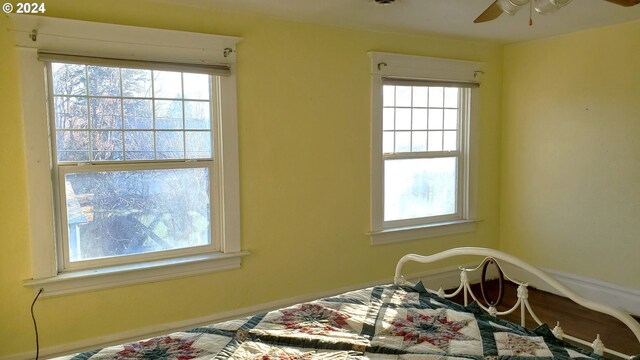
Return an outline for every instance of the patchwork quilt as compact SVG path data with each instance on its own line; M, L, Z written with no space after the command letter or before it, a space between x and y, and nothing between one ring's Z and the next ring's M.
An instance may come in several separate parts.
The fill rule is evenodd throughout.
M407 359L518 359L522 358L567 359L603 359L597 355L574 347L555 338L548 327L544 325L534 330L529 330L504 320L495 318L485 313L475 304L465 307L428 293L419 282L414 286L385 285L364 289L252 316L131 343L68 356L58 359L92 359L259 359L263 360L278 359Z

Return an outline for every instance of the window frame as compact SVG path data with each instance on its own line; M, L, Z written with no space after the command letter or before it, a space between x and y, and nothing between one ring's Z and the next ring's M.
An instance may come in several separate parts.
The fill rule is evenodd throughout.
M73 63L87 66L124 67L118 62L102 61L98 64L91 62L92 58L85 58L83 62L75 61L44 61L47 78L48 115L50 132L53 196L56 224L56 249L59 272L87 269L138 263L146 261L177 258L205 253L212 253L220 251L221 234L219 230L222 220L219 215L220 203L217 189L221 186L218 176L214 176L217 160L221 150L218 142L214 139L219 130L221 117L217 109L220 105L216 102L220 97L219 76L208 74L210 94L208 101L210 110L210 132L212 148L212 158L134 160L102 161L68 161L58 162L57 157L58 150L54 97L52 63ZM206 168L210 179L209 188L210 210L209 214L210 234L210 244L201 246L152 252L77 261L71 262L69 256L70 252L66 200L66 188L65 175L71 173L86 173L106 171L122 171L180 169L185 168ZM189 73L189 66L181 66L176 72ZM93 98L102 98L102 96L94 97L88 93L84 96L89 101ZM123 94L114 96L122 100L126 98ZM137 66L138 69L151 70L142 66ZM168 65L163 71L173 70ZM155 95L149 98L152 101L157 99ZM155 125L150 131L157 132ZM86 131L92 131L90 124ZM120 131L127 131L123 127Z
M455 212L448 214L393 220L385 220L383 215L383 228L394 228L408 226L424 225L452 221L460 220L464 218L464 187L467 182L467 153L466 146L467 131L469 124L470 88L455 87L459 89L458 102L458 111L456 135L457 150L426 151L416 152L412 151L406 152L396 152L388 153L383 151L383 173L388 160L421 159L430 159L456 157L456 201ZM441 84L423 80L409 81L402 85L395 84L394 79L385 77L383 80L383 86L389 85L400 86L419 86L436 87ZM383 207L385 202L382 197ZM412 105L410 109L415 109ZM383 184L385 181L383 174Z
M240 267L242 257L248 254L240 248L240 218L235 48L240 38L206 34L118 25L55 18L14 15L10 15L13 23L12 30L20 64L24 129L30 235L32 258L32 278L22 282L26 286L44 289L43 296L53 296L195 275ZM213 143L212 150L219 157L210 164L211 178L220 186L215 186L211 180L210 190L216 194L211 199L212 214L215 200L220 211L217 229L211 222L211 237L219 236L218 251L207 251L160 259L152 257L134 263L106 265L98 268L63 269L60 259L55 222L60 223L55 210L54 192L59 191L53 170L50 122L48 102L46 65L38 60L38 50L82 56L182 64L193 66L211 65L228 67L229 76L214 76L220 91L212 92L212 103L217 102L220 106L212 116L212 122L220 127L217 132L212 129ZM202 166L205 162L200 161L184 160L184 167ZM97 169L114 163L87 166ZM175 71L190 72L179 68ZM25 35L33 32L35 37Z
M372 245L377 245L432 237L474 231L478 221L476 217L476 195L477 137L476 133L479 90L479 78L482 73L482 63L448 59L374 52L370 52L371 64L372 107L371 148L371 229L368 233ZM460 95L465 106L459 107L465 114L458 114L463 122L458 135L460 157L463 162L456 165L460 172L457 175L457 210L455 214L448 215L385 221L384 216L384 191L385 161L391 159L414 158L425 158L425 153L384 154L382 145L383 121L383 87L386 82L391 84L394 80L400 82L427 84L457 83L466 90L467 96ZM437 154L443 155L444 151Z

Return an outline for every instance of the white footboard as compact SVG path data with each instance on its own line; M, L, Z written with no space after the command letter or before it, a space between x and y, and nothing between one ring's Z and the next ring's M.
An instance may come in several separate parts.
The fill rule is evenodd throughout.
M402 268L405 263L412 261L423 263L430 263L453 257L474 255L486 257L476 268L468 268L460 267L461 273L461 279L460 286L453 292L448 294L441 288L437 290L427 289L441 297L446 298L454 297L463 292L465 305L468 305L469 296L474 300L486 311L493 316L509 314L520 309L521 326L526 326L525 319L527 311L538 324L542 323L533 311L528 300L528 283L513 280L500 268L500 262L512 264L535 276L574 302L589 309L615 317L629 327L640 344L640 324L627 313L619 309L583 298L572 290L540 269L513 256L497 250L475 247L464 247L447 250L436 254L423 256L414 254L409 254L402 257L397 264L394 279L395 283L399 285L407 283L402 276ZM493 261L504 275L505 280L509 281L518 286L516 304L510 309L499 313L494 306L484 306L471 289L467 273L476 271L485 265L487 261ZM605 352L623 358L632 359L631 355L625 354L606 348L598 336L592 343L565 333L558 323L553 330L554 335L560 339L568 339L593 348L594 353L601 355Z

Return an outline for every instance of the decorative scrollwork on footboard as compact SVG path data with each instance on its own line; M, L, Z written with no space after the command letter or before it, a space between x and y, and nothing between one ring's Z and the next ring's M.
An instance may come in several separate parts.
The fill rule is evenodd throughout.
M407 262L412 261L423 263L436 262L450 257L474 255L486 257L478 266L471 268L460 267L460 286L448 294L441 286L437 291L430 289L426 290L443 298L451 298L457 296L462 292L465 306L469 305L469 298L473 299L479 306L492 316L501 316L510 314L520 309L520 323L524 328L526 324L526 317L528 313L539 326L543 323L534 312L529 302L528 283L515 280L509 277L502 268L499 261L503 261L516 266L541 280L564 296L589 309L612 316L625 324L633 333L640 343L640 324L628 314L613 307L588 300L580 296L551 276L540 269L504 252L485 248L467 247L465 248L457 248L426 256L411 254L403 256L396 266L395 283L400 285L408 283L401 275L402 266ZM558 322L552 331L555 337L561 340L570 340L592 348L594 352L599 355L606 353L628 359L634 359L634 357L606 348L598 335L595 340L591 342L566 334ZM511 308L498 312L497 307L501 304L504 294L504 281L508 281L517 286L517 301ZM489 299L485 290L488 270L491 265L496 267L498 273L499 287L498 297L494 300ZM473 290L469 280L469 274L479 270L481 269L482 273L480 285L483 302L479 300Z
M485 258L484 264L482 267L482 272L480 285L481 291L482 296L485 302L489 306L496 307L500 305L504 298L504 275L500 267L498 266L497 261L492 258ZM485 291L487 284L487 271L490 265L495 265L498 273L498 295L494 302L487 298L487 291Z

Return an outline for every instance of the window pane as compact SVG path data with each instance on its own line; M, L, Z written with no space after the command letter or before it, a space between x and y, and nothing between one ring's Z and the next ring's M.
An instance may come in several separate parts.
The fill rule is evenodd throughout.
M445 131L444 133L443 146L443 150L446 151L454 151L458 149L457 142L457 131Z
M210 244L209 183L208 171L205 167L184 169L121 171L65 174L67 223L69 234L69 257L72 262L85 260L147 253L200 246Z
M88 128L88 122L87 103L85 97L78 97L56 96L54 102L55 123L56 129L84 129Z
M211 124L210 113L210 103L207 101L184 101L185 121L185 129L209 129Z
M155 114L156 118L155 125L157 129L183 129L182 101L158 100L155 103Z
M427 132L425 131L416 131L412 132L412 151L416 152L420 152L427 151Z
M154 147L154 135L153 131L125 131L125 155L127 160L151 160L155 158Z
M153 71L154 85L154 96L158 98L164 98L175 99L182 98L182 78L180 72L158 71Z
M156 155L157 159L184 159L184 143L183 132L179 131L160 131L156 133Z
M426 109L413 109L412 129L415 130L426 130L427 128L428 110Z
M383 88L383 106L395 106L395 86L389 85L384 85Z
M92 134L92 140L91 144L92 152L92 160L97 161L108 161L123 160L123 146L122 131L94 131Z
M153 129L153 104L152 100L124 99L123 101L124 123L125 129Z
M400 132L396 132L395 135L395 152L410 152L411 150L411 132L409 131L404 131Z
M95 66L88 66L89 91L89 95L94 96L121 96L120 89L121 89L120 82L120 69L118 68Z
M411 116L412 110L409 108L400 108L396 109L396 116L395 129L398 130L410 130L411 128Z
M429 109L429 124L428 126L429 130L439 130L443 128L443 110L441 109Z
M442 87L429 87L429 107L438 107L442 108L444 104L444 88Z
M457 175L457 158L451 157L449 158L385 160L384 199L384 220L389 221L452 214L456 213Z
M122 69L123 96L131 97L152 98L152 91L151 70L137 69Z
M118 129L122 128L122 115L121 100L114 98L90 98L90 104L89 108L92 127L96 129Z
M412 106L412 87L410 86L396 86L396 102L395 106L402 107L408 107Z
M444 89L444 107L451 108L457 108L458 106L459 90L460 89L452 87L448 87Z
M58 156L58 161L89 161L89 131L58 131L56 135L57 150Z
M454 109L445 109L444 112L444 129L449 129L454 130L458 128L458 110Z
M205 158L212 158L211 139L211 133L207 131L185 131L185 136L186 158L190 159Z
M207 100L210 98L209 83L210 75L200 74L192 74L187 73L183 74L184 80L184 99L194 99Z
M394 108L384 108L383 111L383 130L394 130L394 129L395 115L394 117L395 112Z
M428 138L428 151L442 151L443 149L443 132L441 131L429 131Z
M428 105L428 87L421 86L419 87L413 87L413 102L412 106L415 107L427 107Z
M86 66L84 65L72 64L52 63L53 87L54 95L86 95Z

